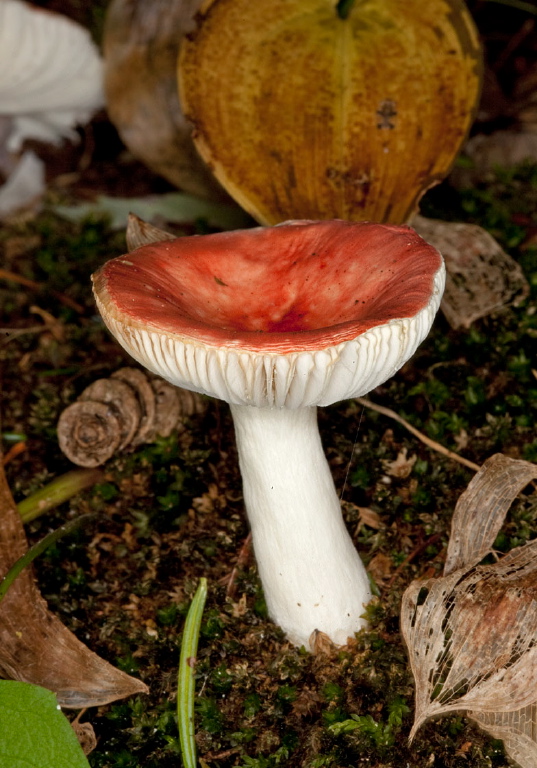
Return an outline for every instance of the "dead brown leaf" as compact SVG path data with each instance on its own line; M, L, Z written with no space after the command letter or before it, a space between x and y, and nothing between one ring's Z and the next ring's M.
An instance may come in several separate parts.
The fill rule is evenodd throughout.
M468 568L480 562L490 551L510 506L517 494L537 476L537 465L527 462L512 459L502 454L495 454L484 463L481 469L470 482L465 492L461 495L454 511L444 573L446 575L460 568Z
M25 569L12 585L0 604L0 675L12 679L40 685L55 692L62 707L77 708L101 705L137 693L148 692L145 684L115 668L86 647L49 610L37 587L30 569ZM4 574L28 548L23 526L4 474L0 466L0 575Z
M468 712L467 714L489 733L492 737L503 740L507 754L523 768L534 768L537 763L537 748L535 737L537 730L537 703L511 712L489 713Z
M537 542L516 549L496 564L456 571L445 577L411 584L403 598L401 627L409 650L411 665L416 684L416 713L411 738L423 722L431 717L459 710L494 712L527 706L537 698Z
M537 763L536 715L537 695L537 540L516 548L494 564L477 565L489 552L510 505L521 489L537 476L537 465L496 455L485 463L459 500L453 517L452 532L443 578L413 582L403 595L401 627L408 650L416 685L416 712L411 740L422 723L431 717L462 710L497 738L504 738L506 751L523 768L534 768Z
M517 305L529 294L529 286L519 264L503 250L497 241L481 227L472 224L446 222L415 216L411 223L417 232L441 252L446 263L446 286L441 306L442 311L453 328L468 327L476 320L511 304Z
M86 710L82 710L71 724L74 731L85 755L89 754L97 747L97 740L94 729L91 723L87 722L80 722L80 717Z
M392 559L381 553L377 553L368 564L368 571L377 583L381 583L390 578L394 569L394 565Z

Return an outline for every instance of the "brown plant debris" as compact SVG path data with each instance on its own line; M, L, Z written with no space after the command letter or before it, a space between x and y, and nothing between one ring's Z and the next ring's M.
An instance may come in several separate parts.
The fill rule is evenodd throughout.
M137 693L148 692L144 683L115 668L86 647L49 610L36 585L30 569L25 569L14 582L0 604L0 675L11 679L40 685L55 692L61 707L78 708L101 705ZM4 575L18 558L26 552L27 544L21 520L2 469L0 467L0 574Z
M445 222L417 216L412 221L412 225L420 235L440 251L446 263L446 286L441 306L444 315L453 328L468 327L475 321L511 304L517 305L529 294L529 285L518 263L504 251L496 240L482 228L473 224Z
M166 231L159 228L131 213L128 218L126 234L126 240L129 253L139 247L157 242L168 241L175 239L174 235Z
M413 582L402 597L401 628L408 650L416 687L416 713L410 739L429 717L463 710L493 736L504 739L506 752L524 768L533 768L537 763L537 743L535 727L535 706L537 702L537 541L518 547L493 564L476 565L491 550L495 537L512 502L521 489L537 476L537 465L497 455L487 460L458 502L453 518L453 528L444 577Z
M511 459L501 454L495 454L485 462L458 500L453 516L444 573L447 575L461 568L469 568L479 563L490 551L499 532L511 503L521 490L537 476L537 467L534 463Z
M184 418L204 411L204 402L199 395L173 386L160 378L149 378L140 370L128 367L117 370L110 378L97 380L84 390L76 401L66 408L60 416L57 429L60 448L73 463L85 467L95 467L107 461L118 451L135 448L138 444L152 442L158 435L168 437L173 430L182 428Z
M423 443L433 450L475 471L479 470L479 466L473 462L448 449L436 441L431 439L412 425L393 410L376 404L366 398L358 397L354 400L361 405L394 420L403 426Z

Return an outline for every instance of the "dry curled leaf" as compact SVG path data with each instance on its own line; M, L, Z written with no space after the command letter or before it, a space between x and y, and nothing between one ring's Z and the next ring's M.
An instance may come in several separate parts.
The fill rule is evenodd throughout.
M458 500L452 519L451 531L444 570L444 576L460 568L469 568L479 563L490 551L508 510L514 499L525 486L537 477L537 465L529 462L515 460L501 454L495 454L485 462Z
M177 57L183 36L194 29L194 17L202 0L112 0L107 10L103 41L105 64L105 87L108 113L127 147L156 173L161 175L180 188L199 196L222 200L227 198L195 150L191 136L191 127L184 117L179 102L176 80L176 67Z
M50 612L35 583L31 570L27 568L17 577L0 604L0 675L11 679L40 685L56 693L59 704L64 707L77 708L101 705L137 693L147 692L146 684L115 668L85 646ZM4 575L14 562L27 551L27 544L21 520L0 464L0 575Z
M407 449L405 446L398 454L394 461L387 460L383 461L383 467L386 473L391 476L403 479L408 477L411 473L417 458L415 454L407 457Z
M126 237L127 247L129 252L141 246L168 240L174 240L175 236L165 230L159 228L131 213L129 214L126 232Z
M490 551L510 505L516 496L537 474L537 465L515 460L498 454L486 461L459 500L453 518L452 531L444 577L413 582L403 595L401 627L408 649L416 686L416 713L411 739L424 721L433 716L464 710L494 737L504 738L507 753L524 768L535 768L537 756L537 743L534 726L537 697L537 540L515 549L492 565L477 565Z
M71 724L74 731L85 755L89 754L97 747L97 738L92 724L88 722L80 722L80 715L86 710L82 710Z
M494 738L503 740L506 752L521 768L534 768L537 764L537 743L536 739L537 727L537 703L514 711L487 713L468 712L467 715L471 718Z
M494 712L520 708L531 704L537 697L537 542L515 549L495 565L478 566L468 571L458 570L443 578L412 583L403 597L401 624L402 631L409 650L410 661L416 684L416 713L411 738L424 721L431 717L459 710Z
M529 294L529 285L519 264L503 250L497 241L481 227L472 224L446 222L417 216L412 219L412 225L420 235L440 251L446 263L446 286L442 301L441 308L452 328L468 327L476 320L511 304L517 305Z

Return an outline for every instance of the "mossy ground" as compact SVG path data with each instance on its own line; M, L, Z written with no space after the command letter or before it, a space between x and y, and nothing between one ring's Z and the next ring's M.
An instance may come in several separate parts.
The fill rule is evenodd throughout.
M119 456L106 465L104 482L28 526L29 539L36 540L68 518L89 510L100 513L93 527L55 545L36 565L37 579L51 607L92 649L149 684L150 694L86 712L84 718L94 725L99 741L89 760L94 768L164 768L180 765L175 710L176 676L184 617L200 576L209 578L210 591L202 626L197 673L196 728L199 754L209 766L294 767L407 766L420 767L507 766L500 744L489 740L460 715L427 724L410 748L406 742L412 720L413 684L398 626L401 594L412 579L441 573L453 507L473 473L428 448L394 422L351 401L321 410L319 418L323 441L342 500L346 520L360 553L375 575L380 597L369 609L371 627L346 648L313 655L291 647L268 618L252 557L238 570L231 598L225 588L247 535L231 418L225 405L209 399L206 412L191 419L187 431ZM5 226L0 234L6 267L41 285L41 291L4 281L0 287L1 326L28 332L8 335L1 345L3 435L25 434L27 449L6 466L13 493L20 499L71 467L57 446L55 427L59 414L89 382L129 362L101 325L91 299L88 276L101 262L123 251L123 234L110 232L105 222L68 223L46 210L37 216ZM370 395L372 400L391 407L426 434L478 464L496 451L537 462L535 343L537 332L537 248L532 242L532 222L519 225L520 201L537 197L537 167L525 166L515 173L501 174L486 188L457 196L457 215L487 226L521 263L532 286L531 296L521 305L475 323L469 330L452 331L440 315L429 338L399 374ZM519 497L495 545L502 552L537 535L537 504L532 496ZM388 475L386 466L404 449L417 460L407 478ZM53 297L54 290L81 304L79 312ZM424 210L440 205L437 191Z

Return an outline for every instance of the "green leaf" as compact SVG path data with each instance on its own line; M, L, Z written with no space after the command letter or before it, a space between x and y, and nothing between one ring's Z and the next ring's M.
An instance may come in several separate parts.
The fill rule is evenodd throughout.
M89 764L70 724L58 705L55 694L41 687L14 681L0 681L0 766L12 768L89 768Z

